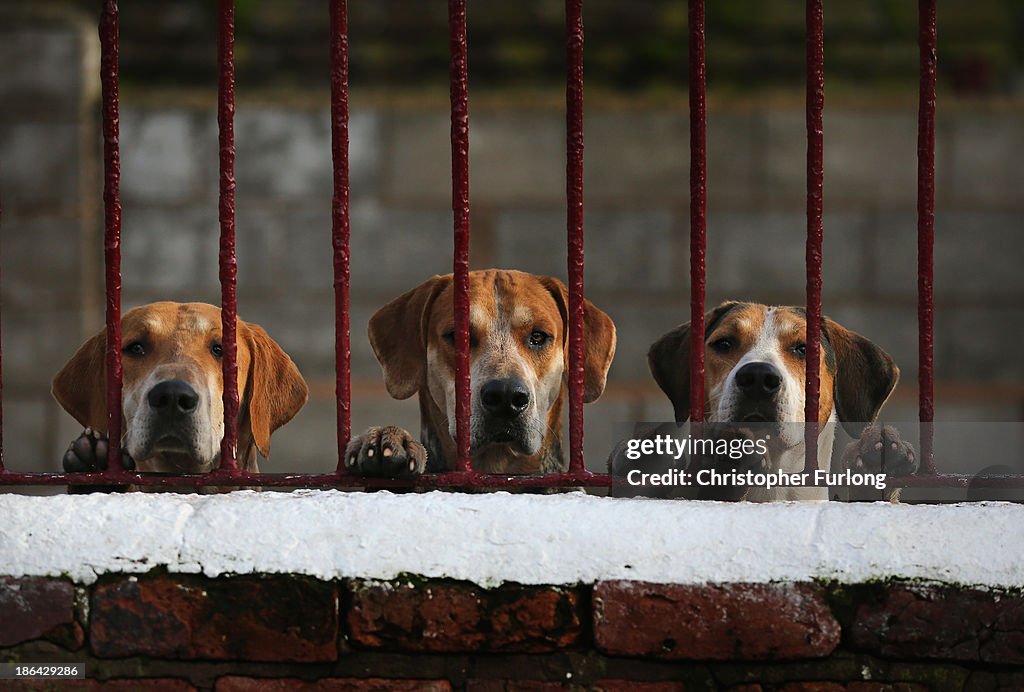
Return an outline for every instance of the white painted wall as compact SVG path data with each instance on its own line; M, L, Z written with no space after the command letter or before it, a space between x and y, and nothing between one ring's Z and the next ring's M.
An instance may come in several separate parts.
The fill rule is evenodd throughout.
M222 495L129 494L34 497L0 494L0 575L65 575L85 584L108 572L139 573L155 568L212 576L248 573L299 573L324 579L353 578L391 579L403 573L468 580L484 586L502 583L569 584L622 578L667 583L799 581L822 577L849 583L892 577L992 587L1024 587L1024 506L1002 503L936 506L831 503L756 505L602 498L577 494L546 496L497 493L471 495L439 492L409 494L300 491L289 493L241 491Z

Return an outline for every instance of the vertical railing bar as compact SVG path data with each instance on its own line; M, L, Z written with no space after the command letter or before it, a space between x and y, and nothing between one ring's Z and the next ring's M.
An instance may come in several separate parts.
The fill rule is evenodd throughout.
M237 308L236 297L237 265L235 251L235 177L234 173L235 151L233 122L235 109L234 44L234 0L218 0L218 119L219 141L219 210L220 232L219 275L221 284L224 433L221 450L221 469L231 472L237 471L236 459L237 423L239 402L236 351Z
M122 470L121 449L122 412L121 315L121 286L120 253L121 219L119 141L119 49L118 45L119 17L117 0L105 0L100 20L102 124L104 161L104 237L106 348L105 352L106 380L107 427L110 443L108 449L108 471L117 472Z
M583 447L584 427L583 399L584 395L584 192L583 69L583 0L565 0L567 73L566 102L566 137L567 165L566 180L567 202L568 339L569 350L568 371L570 473L581 473L584 469Z
M332 152L333 169L332 236L335 304L335 349L338 462L337 472L345 472L344 453L351 435L351 358L350 335L350 217L348 67L348 29L347 0L331 0L330 9L331 33L331 61L330 66Z
M0 475L6 471L3 458L4 451L3 438L3 380L2 357L2 328L0 328ZM0 197L0 229L2 229L2 213L3 209L2 202L2 197ZM2 300L0 300L0 325L2 325ZM2 241L2 234L0 234L0 241ZM0 258L2 258L2 252L0 252ZM2 285L2 279L0 279L0 285Z
M920 70L918 145L918 254L919 418L921 426L921 472L932 474L936 472L933 445L934 397L934 298L933 294L934 276L933 258L934 238L935 174L935 123L937 55L936 0L919 0L919 36Z
M470 399L469 276L469 136L468 113L466 0L449 0L450 76L452 173L453 242L454 305L456 392L456 439L457 467L459 471L470 471Z
M806 258L806 379L805 402L805 471L812 474L818 467L817 448L820 386L820 350L822 273L823 209L823 127L824 87L823 64L823 15L822 0L806 0L806 60L807 64L806 105L807 152L806 173L807 195L806 205L807 223Z
M704 312L706 288L706 75L705 58L705 0L689 0L688 24L689 28L690 188L690 276L691 288L690 345L690 421L697 423L704 421Z

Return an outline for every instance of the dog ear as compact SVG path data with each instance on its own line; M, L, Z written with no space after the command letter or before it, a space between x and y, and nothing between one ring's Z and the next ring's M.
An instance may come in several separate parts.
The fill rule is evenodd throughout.
M426 341L429 316L434 300L452 281L451 275L434 277L421 285L401 295L382 307L370 318L368 331L370 343L382 368L388 393L395 399L405 399L416 393L426 381Z
M591 403L600 397L606 385L607 375L615 353L617 341L615 325L609 316L588 300L584 299L583 314L584 382L584 403ZM551 277L541 277L541 282L551 294L558 306L565 327L563 341L566 367L568 367L568 288L558 279Z
M648 354L648 364L654 379L673 405L674 413L677 422L683 422L688 419L690 406L690 322L681 325L670 331L657 340L650 348ZM705 314L705 335L709 333L726 314L740 303L728 300Z
M307 384L292 360L262 327L239 320L239 335L244 338L250 354L247 392L250 423L255 444L264 458L269 458L271 434L294 417L308 399Z
M899 378L899 370L890 356L879 347L861 335L846 329L825 316L822 325L822 333L833 351L835 359L835 371L833 396L839 420L844 423L874 423L881 408L893 391ZM861 434L860 426L843 426L854 439Z
M106 332L102 331L85 342L57 374L52 381L51 391L53 396L62 407L84 427L90 427L105 434L108 426L106 399L106 371L105 358Z

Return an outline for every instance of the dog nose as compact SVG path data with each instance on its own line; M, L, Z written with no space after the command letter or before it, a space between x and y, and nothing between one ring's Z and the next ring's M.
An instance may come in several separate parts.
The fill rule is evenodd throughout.
M181 380L166 380L154 386L147 395L148 402L151 408L162 416L174 417L191 414L198 405L199 398L195 390L187 383Z
M782 376L778 369L769 363L761 362L747 363L738 370L735 376L736 384L742 393L754 400L770 398L780 389L782 382Z
M484 385L481 390L481 401L486 413L496 417L510 419L516 418L526 410L530 402L530 395L528 389L520 380L509 378L491 380Z

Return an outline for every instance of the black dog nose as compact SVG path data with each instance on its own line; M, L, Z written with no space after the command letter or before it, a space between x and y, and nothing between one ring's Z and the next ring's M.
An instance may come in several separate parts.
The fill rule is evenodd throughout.
M166 380L154 386L147 395L148 402L151 408L162 416L168 416L172 417L191 414L198 405L199 398L195 390L187 383L181 380Z
M516 418L526 410L530 402L530 396L529 391L519 379L508 378L491 380L484 385L481 390L481 401L486 413L496 417L510 419Z
M753 362L745 365L738 370L735 376L736 384L742 393L754 400L770 398L780 389L782 382L782 376L778 369L769 363L761 362Z

